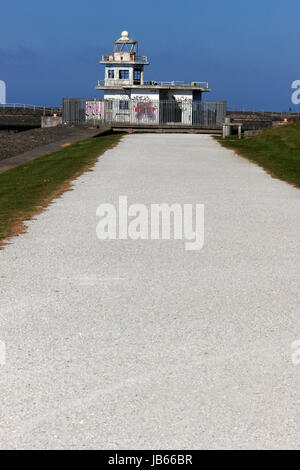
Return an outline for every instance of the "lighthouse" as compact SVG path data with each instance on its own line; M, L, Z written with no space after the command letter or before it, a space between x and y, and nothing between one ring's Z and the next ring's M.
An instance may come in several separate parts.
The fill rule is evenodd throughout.
M96 89L104 91L104 101L106 105L106 115L111 114L111 120L146 122L170 124L174 123L191 124L197 121L199 113L197 105L202 101L203 94L211 91L207 82L201 82L193 81L189 82L171 81L167 82L159 81L144 81L144 67L149 65L148 57L139 54L138 42L130 37L127 30L121 32L121 37L114 42L113 54L102 56L100 64L105 65L104 80L99 80Z
M137 41L130 39L128 31L122 31L120 39L116 40L114 44L114 51L113 55L103 56L100 62L101 64L105 64L105 73L104 88L106 92L111 87L115 88L116 87L122 89L127 86L133 87L136 86L142 86L144 83L144 66L150 64L146 56L140 57L138 54L138 45Z

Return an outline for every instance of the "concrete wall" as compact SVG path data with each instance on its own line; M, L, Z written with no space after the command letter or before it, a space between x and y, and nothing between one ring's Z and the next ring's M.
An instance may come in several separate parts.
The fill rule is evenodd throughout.
M134 99L142 100L147 101L159 101L159 90L140 89L136 89L131 91L131 98Z
M134 83L134 66L121 65L119 66L110 66L105 68L105 86L118 86L133 85ZM129 78L127 79L120 79L119 77L119 73L121 70L125 70L129 72ZM114 71L114 78L109 78L108 74L109 72L110 71Z
M262 133L262 129L257 129L255 130L246 130L244 133L244 138L249 138L257 136Z
M114 100L111 105L111 110L106 108L111 120L115 121L139 123L145 123L149 122L155 123L159 123L159 92L154 90L140 89L136 89L125 94L120 90L115 90L105 91L104 96L104 100ZM130 100L128 109L120 109L120 102L115 100L122 100L123 101Z
M104 119L104 103L100 101L87 101L86 104L85 109L86 121L100 120L103 121Z
M62 125L62 117L60 116L42 116L41 119L41 126L42 128L55 127L61 125Z
M192 117L192 102L190 101L183 101L181 105L182 107L182 123L184 124L191 125L193 120Z
M127 93L122 91L123 90L107 90L109 91L104 91L104 99L107 100L126 100L130 99L130 92Z
M170 93L177 101L183 101L188 100L192 101L193 99L193 91L191 90L183 91L185 90L175 91L171 90Z
M159 124L159 101L155 100L147 99L148 100L142 99L134 99L131 101L133 109L132 110L133 122L139 124L146 123L155 124Z
M166 124L201 125L209 127L212 126L221 126L224 120L225 102L207 102L203 103L189 99L192 93L175 93L172 100L159 100L159 91L154 89L150 90L146 89L134 89L131 93L120 90L113 90L105 91L105 95L104 100L88 101L85 102L85 113L86 117L85 121L97 120L104 121L108 123L115 122L138 124L157 124L162 123ZM180 100L181 96L185 96L186 100Z

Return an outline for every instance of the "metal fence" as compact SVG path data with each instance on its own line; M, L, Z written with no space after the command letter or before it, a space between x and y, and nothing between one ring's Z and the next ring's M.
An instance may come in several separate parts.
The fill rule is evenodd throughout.
M32 114L36 113L38 114L49 115L56 114L62 116L62 107L51 107L34 105L19 103L0 103L0 114L7 114L10 112L14 114Z
M218 128L222 126L226 112L226 101L194 101L190 100L182 101L154 101L139 99L123 99L125 100L63 98L63 122L66 124L88 124L92 125L105 124L119 124L155 126L197 126L207 128Z

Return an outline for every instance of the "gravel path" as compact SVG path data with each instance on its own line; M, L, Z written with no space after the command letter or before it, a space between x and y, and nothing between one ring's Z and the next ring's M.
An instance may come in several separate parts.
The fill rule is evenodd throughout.
M73 191L66 193L35 220L28 223L28 232L18 237L0 253L0 339L6 343L6 364L0 367L1 413L0 444L1 448L106 448L110 449L137 448L197 449L202 448L299 448L300 366L293 365L291 344L300 338L299 305L300 191L267 175L262 169L218 145L211 137L200 135L126 135L119 145L102 156L92 172L86 173L75 182ZM130 203L205 203L205 246L201 252L186 252L182 241L98 241L95 235L97 206L102 202L117 202L119 194L127 195Z

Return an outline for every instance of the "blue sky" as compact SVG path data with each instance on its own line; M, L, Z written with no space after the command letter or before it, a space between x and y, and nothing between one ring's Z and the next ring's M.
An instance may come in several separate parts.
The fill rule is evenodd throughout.
M132 37L138 40L141 53L150 57L151 65L146 67L145 80L181 80L208 81L212 90L209 99L226 99L229 106L263 109L287 110L291 106L300 112L300 106L291 105L291 82L300 78L299 54L300 34L300 2L295 0L285 2L274 0L216 0L212 2L191 0L136 1L66 0L52 0L48 2L33 0L1 1L0 58L0 79L5 80L7 85L7 101L41 105L58 105L63 96L90 97L101 95L94 88L97 80L103 78L103 66L99 65L100 56L111 52L114 40L119 37L122 30L127 29Z

